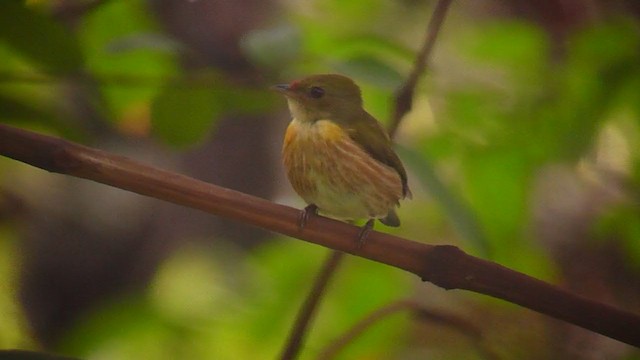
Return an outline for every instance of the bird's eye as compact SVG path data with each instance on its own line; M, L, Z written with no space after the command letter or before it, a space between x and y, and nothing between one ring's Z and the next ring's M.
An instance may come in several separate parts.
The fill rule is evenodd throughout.
M309 93L310 96L317 99L322 97L325 93L324 89L320 87L315 86L310 88Z

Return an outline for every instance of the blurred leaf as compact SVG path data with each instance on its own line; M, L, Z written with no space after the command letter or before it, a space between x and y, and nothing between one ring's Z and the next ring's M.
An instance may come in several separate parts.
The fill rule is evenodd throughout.
M263 66L278 67L284 67L294 61L299 54L301 49L301 36L298 30L291 26L283 25L267 29L257 30L249 33L242 38L240 45L243 51L255 62Z
M340 72L346 75L366 81L379 87L390 90L395 90L403 83L404 79L402 75L394 68L385 62L375 58L362 56L350 58L335 64L335 68Z
M398 152L407 165L411 172L415 174L423 186L440 205L458 233L480 252L481 256L487 258L491 258L491 245L485 235L475 215L469 207L449 189L439 178L429 160L417 152L405 147L397 147Z
M625 59L637 59L640 54L638 46L640 45L640 33L637 22L627 18L621 17L612 21L600 23L596 26L589 27L576 34L569 44L570 46L569 52L571 65L581 67L585 66L604 69L611 64L615 64Z
M449 94L447 105L448 117L449 121L443 124L447 133L443 134L451 141L459 140L464 142L466 147L470 147L473 152L477 146L495 142L497 137L508 137L512 133L504 130L511 125L506 122L505 112L507 111L501 103L500 95L490 90L486 90L465 89Z
M640 207L636 204L625 204L612 209L601 216L594 226L594 233L603 240L619 239L623 249L623 253L627 258L628 262L636 270L640 270Z
M355 0L326 0L318 2L318 9L321 13L332 15L336 22L346 23L353 22L369 22L373 16L381 11L384 7L384 2L380 0L371 0L367 1Z
M75 328L68 332L59 346L65 353L72 353L85 358L129 359L161 359L184 358L180 352L182 348L175 346L180 334L179 329L173 328L166 318L142 296L129 296L116 300L112 299L93 311L76 324Z
M52 73L63 74L73 73L82 68L83 56L75 36L60 25L44 15L36 12L25 6L22 1L12 0L2 0L0 4L0 38L26 57L32 62L41 65L44 70Z
M547 40L543 31L540 27L523 22L509 21L489 23L482 27L482 31L475 31L469 34L467 39L461 43L463 49L473 58L489 64L509 73L518 85L531 86L528 82L539 83L540 72L547 64L549 53Z
M35 74L43 76L45 75L36 67L37 64L30 63L29 59L23 56L8 43L0 41L0 58L4 61L0 61L0 68L3 81L1 85L3 86L7 83L13 82L12 76L17 77L23 74Z
M385 31L381 31L381 25L387 22L394 23L382 10L388 3L381 7L368 2L365 6L369 9L360 15L365 14L366 22L360 23L351 18L346 22L335 17L346 14L341 10L336 12L332 11L317 18L305 19L299 23L302 41L301 58L304 62L297 65L300 71L305 73L322 71L326 72L327 66L340 66L344 63L364 61L371 59L376 62L382 63L391 68L402 66L406 69L414 62L415 51L402 42L393 39L395 34ZM371 20L379 15L382 23ZM334 4L340 8L345 4ZM374 77L369 73L368 78ZM378 11L382 12L374 16ZM361 6L365 4L357 4Z
M52 129L58 133L63 137L70 140L78 141L84 138L84 135L73 125L56 115L55 109L45 108L44 104L31 104L11 96L4 95L4 92L0 92L0 122L16 124L22 126L29 124L33 125L38 124L44 125L48 128Z
M60 91L62 83L57 75L44 72L28 59L22 56L7 44L0 42L0 93L0 121L47 131L54 131L61 136L71 140L78 141L86 140L85 135L79 124L75 123L73 118L64 115L64 101L61 97L67 93Z
M466 47L473 60L480 59L492 66L485 71L492 76L486 81L500 85L488 87L485 83L471 84L448 95L448 109L452 120L445 125L464 141L471 152L476 145L500 146L522 153L523 160L538 165L551 161L575 161L586 154L593 145L598 131L610 112L623 97L632 98L638 96L635 89L640 71L640 36L627 22L621 20L621 24L602 24L584 32L577 33L571 41L566 62L550 67L547 41L539 29L531 25L513 22L492 24L469 36Z
M494 147L483 150L479 149L465 157L463 168L465 178L463 187L465 196L481 224L488 240L491 244L491 250L492 260L535 277L546 279L552 277L552 268L546 255L531 244L531 240L526 227L530 215L528 203L532 187L533 177L532 169L534 164L527 160L527 154L514 148L502 147Z
M263 114L273 110L273 104L272 99L269 95L267 89L258 89L235 87L229 84L225 84L225 89L218 89L216 94L221 98L220 102L224 104L225 109L225 113L236 114L250 115L255 114Z
M640 35L628 21L621 21L614 23L605 23L577 34L573 40L566 66L559 75L560 80L560 90L557 101L557 113L552 115L556 118L548 121L553 121L554 131L558 136L556 142L563 145L562 151L575 159L583 153L591 145L602 122L606 120L608 114L621 98L630 93L632 99L639 90L626 90L637 86L640 75Z
M525 201L527 193L530 165L522 157L519 152L495 149L493 150L480 151L466 159L465 166L467 181L467 188L473 205L484 218L486 224L491 224L493 238L520 238L518 231L523 222L526 208Z
M331 56L344 57L361 56L365 55L376 56L386 58L392 58L401 59L409 63L413 63L415 56L415 50L409 48L397 42L379 35L371 34L357 34L339 38L334 42L334 46L331 52Z
M391 92L387 89L377 87L373 84L368 83L359 78L355 78L361 87L363 100L365 109L373 116L382 123L386 125L393 105L393 100L390 95Z
M12 47L8 44L0 41L0 80L0 92L16 102L27 103L35 109L50 109L53 104L60 104L59 82L59 78L54 74L44 72L28 59L24 57Z
M4 122L8 121L15 122L33 121L39 119L51 119L51 113L43 111L39 108L33 107L0 93L0 119Z
M161 89L163 85L177 73L177 66L174 53L180 49L178 43L159 32L158 26L150 15L147 2L140 0L114 0L107 2L84 17L79 34L87 59L87 68L98 81L110 112L107 117L118 121L128 109L139 107L143 104L148 104Z
M158 137L169 144L180 147L192 145L207 136L212 126L223 110L222 104L214 91L207 87L193 87L182 84L176 84L166 87L154 100L152 107L152 131Z
M154 76L161 76L173 68L173 53L181 47L176 42L164 35L158 33L158 27L153 18L150 17L146 2L139 0L124 1L120 0L115 0L108 2L89 14L83 19L81 35L82 44L86 48L88 68L99 76L123 74L133 76L139 75Z
M192 74L186 79L180 80L166 86L154 100L151 109L151 118L152 132L164 141L174 146L183 147L195 144L207 136L219 117L223 115L245 115L262 114L272 110L273 102L267 89L256 89L229 84L214 72L207 70Z
M224 306L226 301L232 301L227 282L226 275L214 259L209 249L194 246L181 249L164 262L156 275L151 291L151 299L163 316L178 321L196 322L211 315L215 316L215 309L220 306ZM224 249L226 254L240 256L240 254L235 254L228 249Z
M126 53L133 51L144 50L150 50L160 52L165 52L173 55L182 49L182 45L174 39L170 38L163 34L155 33L135 33L128 36L124 36L113 41L105 48L106 52L111 54Z
M6 349L27 347L33 345L32 332L22 306L18 301L20 286L20 277L17 271L21 265L22 239L19 231L14 225L28 218L25 214L26 207L19 211L8 208L9 196L13 195L17 203L24 199L16 199L15 194L11 194L4 186L0 190L6 194L0 195L0 202L5 203L0 206L9 211L14 210L13 214L1 214L0 229L0 311L2 318L0 325L0 348ZM13 178L9 177L14 173L16 168L6 163L2 163L0 167L0 180L4 185ZM25 206L23 203L16 206ZM12 215L17 215L13 220Z

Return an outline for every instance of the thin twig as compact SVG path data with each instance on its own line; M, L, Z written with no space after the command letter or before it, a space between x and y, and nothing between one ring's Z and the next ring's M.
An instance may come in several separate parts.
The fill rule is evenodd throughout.
M301 231L298 226L299 210L171 172L142 164L127 158L60 139L9 126L0 123L0 154L45 170L87 179L158 199L200 210L229 219L242 222L408 271L445 289L464 289L505 300L635 346L640 346L640 315L580 296L495 263L468 255L454 245L430 245L375 231L368 232L365 246L359 246L355 240L361 229L356 226L320 216L311 216Z
M469 338L475 346L481 357L482 357L488 360L496 360L500 358L497 354L484 343L484 338L481 330L474 325L464 319L452 314L437 310L432 310L418 304L415 309L416 313L420 318L449 327L457 331L461 334Z
M359 321L334 341L332 342L319 353L317 359L331 359L338 355L348 344L353 342L358 337L376 323L389 316L401 311L413 308L415 304L415 302L408 300L400 300L377 309Z
M377 323L392 315L404 311L412 311L418 316L451 328L471 339L481 355L486 359L491 360L495 360L499 357L482 343L483 338L481 331L474 325L455 315L436 310L429 309L414 300L406 299L393 302L375 310L355 324L328 346L321 351L317 359L333 359L350 343L360 336L368 329Z
M308 294L303 305L300 309L295 322L291 330L283 353L280 359L285 360L295 359L300 351L309 325L318 307L319 302L326 290L328 283L336 272L339 265L344 257L344 253L339 251L331 250L313 284L312 288Z
M419 79L426 69L438 35L447 13L448 8L453 0L439 0L435 8L427 27L425 41L420 51L417 55L413 68L407 80L397 91L395 105L390 124L389 132L392 137L395 135L402 119L412 108L415 89Z

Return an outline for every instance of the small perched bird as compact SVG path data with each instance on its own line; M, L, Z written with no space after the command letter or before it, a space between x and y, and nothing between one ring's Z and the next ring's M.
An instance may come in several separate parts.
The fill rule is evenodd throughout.
M296 192L309 204L301 214L299 226L303 227L310 214L317 212L326 216L342 220L369 219L358 236L361 246L376 219L389 226L398 227L400 222L395 210L400 200L411 196L407 181L407 175L402 163L392 147L391 139L380 123L364 109L360 89L350 78L336 74L322 74L272 87L286 97L290 112L293 118L286 131L282 152L283 160L289 181Z

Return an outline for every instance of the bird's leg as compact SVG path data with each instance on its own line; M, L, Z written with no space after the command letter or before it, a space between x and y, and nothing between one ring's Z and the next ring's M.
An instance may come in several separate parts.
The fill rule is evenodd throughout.
M369 233L373 228L375 220L375 219L371 218L373 219L369 219L361 229L358 236L358 249L362 248L364 245L366 241L366 239Z
M311 215L316 215L317 213L318 207L314 204L310 204L304 208L300 213L298 220L298 226L299 230L302 230L305 226L308 219Z

